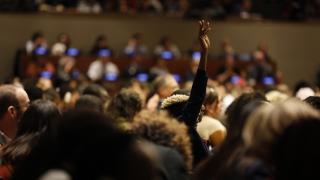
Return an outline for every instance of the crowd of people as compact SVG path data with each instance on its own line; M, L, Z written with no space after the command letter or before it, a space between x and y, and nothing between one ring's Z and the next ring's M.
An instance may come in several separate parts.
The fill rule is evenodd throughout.
M10 179L37 179L46 180L97 179L181 180L192 179L196 180L229 179L320 179L317 164L320 160L318 142L320 138L320 93L318 88L305 82L298 83L292 92L285 84L280 84L264 91L259 91L248 85L242 86L209 79L207 74L209 70L207 65L209 48L212 43L207 34L212 28L208 21L200 20L199 27L200 58L192 81L183 85L179 84L171 74L156 76L149 86L133 79L113 95L96 80L86 81L76 81L68 80L56 87L48 78L27 79L22 82L16 79L7 84L0 84L0 177L5 180Z
M203 16L217 19L219 18L224 19L230 17L240 17L244 19L262 19L260 18L295 20L304 20L312 18L316 19L319 18L320 12L320 4L318 0L311 0L307 1L299 0L273 1L236 0L152 0L113 0L109 1L105 0L25 0L23 1L15 0L9 1L1 1L0 6L1 10L14 11L27 11L58 12L98 13L104 13L116 12L124 14L140 14L163 15L178 17L198 18Z
M191 44L189 49L182 51L176 43L168 36L162 37L152 52L144 43L142 33L135 33L129 38L121 52L116 52L109 43L105 35L98 35L93 44L92 48L86 51L77 48L73 46L72 41L69 35L65 33L59 34L55 43L50 46L42 32L35 32L26 43L24 48L17 51L14 69L14 75L18 77L42 77L52 80L54 85L58 86L62 83L67 83L72 80L80 80L87 79L96 82L116 81L120 79L135 79L144 82L151 82L158 76L173 73L176 80L180 83L194 79L201 55L201 48L200 43L196 41ZM251 53L240 53L236 52L229 41L226 39L220 43L220 52L216 53L208 52L209 62L217 62L217 67L212 69L209 76L220 83L231 83L237 85L245 86L248 84L253 85L272 86L282 82L281 74L277 68L268 51L268 47L266 43L262 42ZM170 70L167 64L176 61L182 61L188 66L182 72L174 73ZM80 56L92 58L88 67L79 69L84 60L78 60ZM117 66L118 62L124 62L124 59L128 61L125 68ZM32 59L31 62L26 63L22 62L28 57ZM50 57L56 59L57 62L49 61ZM239 66L241 63L246 65Z

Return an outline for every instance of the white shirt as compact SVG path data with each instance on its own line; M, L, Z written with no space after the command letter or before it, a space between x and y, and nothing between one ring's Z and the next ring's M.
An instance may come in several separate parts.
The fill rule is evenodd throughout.
M113 74L118 76L119 74L119 70L117 66L114 63L110 62L109 62L104 65L103 64L100 60L95 60L97 61L93 61L90 65L87 74L90 79L94 81L102 79L105 74Z
M58 42L59 43L55 43L52 47L51 50L51 54L56 56L61 55L63 55L66 51L67 48L65 44Z
M201 121L197 124L197 131L202 139L207 140L209 140L210 135L217 131L222 131L226 132L226 129L219 120L213 118L208 116L203 116Z

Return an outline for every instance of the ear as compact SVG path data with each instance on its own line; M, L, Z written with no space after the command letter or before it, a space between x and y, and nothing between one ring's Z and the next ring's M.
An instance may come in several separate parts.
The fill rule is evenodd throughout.
M17 111L15 107L13 106L9 106L8 109L8 111L11 117L14 119L17 117Z

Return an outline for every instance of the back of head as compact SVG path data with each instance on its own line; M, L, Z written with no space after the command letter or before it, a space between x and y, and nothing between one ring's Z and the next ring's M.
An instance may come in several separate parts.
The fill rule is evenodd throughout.
M274 165L275 169L275 179L283 180L296 179L320 179L318 162L319 164L320 158L319 154L320 148L319 144L320 138L320 118L312 118L301 120L301 122L295 123L287 127L277 141L277 142L273 151L273 154L275 161Z
M19 102L17 98L17 87L13 85L3 85L1 86L0 87L0 119L2 118L7 111L9 106L19 107Z
M273 105L269 104L261 107L250 116L246 125L245 126L242 134L244 141L245 146L248 148L251 154L258 157L262 159L268 163L272 163L274 160L271 152L274 147L277 140L283 133L286 128L295 123L303 121L306 119L310 119L319 118L319 113L313 109L309 106L302 102L294 99L291 99L281 104L277 104Z
M60 101L60 96L58 92L54 89L49 89L45 91L44 92L43 96L45 100L48 100L54 102Z
M66 162L73 168L65 167L71 174L74 179L97 179L101 178L124 179L129 179L128 175L130 175L134 178L138 178L139 176L143 179L149 175L147 164L143 165L139 164L145 161L143 155L138 152L134 139L129 135L123 133L118 130L111 124L109 119L101 114L91 111L74 111L65 114L58 129L58 139L61 158L62 162ZM142 167L145 171L146 170L142 176L141 173ZM134 165L140 165L137 167ZM137 174L132 174L134 172Z
M91 95L82 95L77 101L75 105L75 109L84 109L91 110L99 112L103 112L103 104L102 100L95 96Z
M88 85L83 91L82 94L85 95L92 95L97 97L103 100L104 101L106 101L107 100L109 96L107 91L101 86L96 84L92 84Z
M31 102L36 100L38 99L42 99L43 97L43 91L39 88L35 86L28 86L30 87L25 87L25 91L26 91Z
M12 179L38 179L40 175L51 169L61 169L67 172L74 179L143 179L141 180L153 179L150 169L152 165L144 154L140 151L138 146L132 137L119 131L109 123L109 119L101 114L91 111L78 110L65 113L59 123L56 135L44 141L37 147L36 151L32 152L19 167L15 171Z
M60 117L60 113L56 105L52 102L48 100L37 100L33 102L32 102L29 107L23 115L20 122L19 121L18 128L17 137L29 133L42 133L46 131L50 130L51 127L56 126L57 122Z
M303 101L307 103L317 110L320 111L320 97L318 96L310 96Z
M180 89L173 92L172 95L163 100L163 101L161 104L161 109L166 110L168 111L170 115L176 118L178 118L181 114L181 113L187 102L189 98L190 94L190 90L182 89Z
M134 90L128 89L123 89L113 98L108 106L107 111L108 115L112 116L114 119L123 118L127 121L132 121L134 117L137 113L141 111L142 107L142 102L140 97L138 93L137 94Z
M206 94L205 99L203 103L204 105L209 104L207 105L215 103L219 100L219 98L217 91L214 88L207 86L206 90Z
M131 127L131 132L141 138L145 139L154 143L160 145L172 148L178 151L182 156L188 168L191 169L192 165L191 144L189 137L187 133L187 127L182 123L180 123L175 119L169 116L166 112L152 113L147 111L143 111L137 115L134 120Z
M279 103L283 102L289 98L290 97L286 94L276 90L273 90L271 91L267 93L266 92L266 96L267 100L271 102L272 103Z
M176 90L180 87L172 75L168 74L167 75L162 76L158 76L153 82L152 85L152 93L157 93L161 98L165 98L169 96Z
M227 117L226 121L228 129L228 132L232 132L235 136L240 136L241 132L246 121L247 117L243 116L241 116L242 110L243 112L244 107L252 102L257 101L267 101L264 95L260 93L256 92L254 93L247 93L243 94L233 101L231 105L227 108L226 113Z

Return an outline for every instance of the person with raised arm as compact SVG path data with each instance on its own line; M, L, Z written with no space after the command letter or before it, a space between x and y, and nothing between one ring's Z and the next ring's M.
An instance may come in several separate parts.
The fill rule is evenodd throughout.
M188 127L188 132L191 139L192 145L192 153L194 158L193 165L197 165L209 155L207 146L202 140L196 130L196 127L198 120L201 120L201 114L202 104L205 98L206 92L206 88L208 79L206 71L207 69L207 62L208 50L210 46L210 40L207 34L211 30L210 23L202 19L199 23L199 39L201 46L201 56L197 72L194 79L192 87L191 92L187 90L177 90L170 96L163 101L161 105L161 109L168 111L170 115L185 123Z

